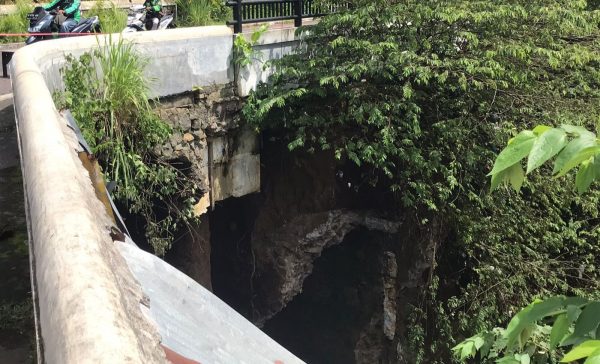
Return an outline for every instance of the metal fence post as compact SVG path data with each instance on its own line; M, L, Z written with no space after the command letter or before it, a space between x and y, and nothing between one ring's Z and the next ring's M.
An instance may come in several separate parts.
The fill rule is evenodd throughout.
M236 0L236 3L234 7L234 18L235 22L234 27L234 33L241 33L242 31L242 0Z
M295 6L295 14L294 23L295 27L299 27L302 26L302 20L303 0L296 0L294 4Z

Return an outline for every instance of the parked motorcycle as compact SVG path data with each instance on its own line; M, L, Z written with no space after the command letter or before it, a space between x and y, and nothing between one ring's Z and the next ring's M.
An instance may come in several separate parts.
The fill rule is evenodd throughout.
M55 35L48 35L48 33L57 33L60 28L56 11L46 11L43 7L39 6L34 8L32 13L26 14L30 24L27 32L31 34L24 43L29 44L42 40L49 39L53 39ZM100 25L98 16L94 16L90 18L81 18L79 24L69 33L92 33L100 31Z
M145 7L142 5L135 5L130 7L130 11L128 15L127 24L126 28L122 31L123 33L132 32L151 30L146 28L147 14ZM164 15L160 18L157 30L159 30L171 28L175 28L174 20L173 15L169 14Z

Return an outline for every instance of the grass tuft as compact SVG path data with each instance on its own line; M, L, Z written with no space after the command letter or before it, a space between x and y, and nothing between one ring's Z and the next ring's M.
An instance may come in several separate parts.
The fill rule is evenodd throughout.
M178 21L185 26L200 26L221 23L230 18L231 11L221 0L176 0L178 11Z
M106 6L106 2L103 0L97 0L92 8L86 13L86 17L90 17L96 15L99 17L102 32L107 33L119 33L126 27L127 21L127 13L121 9L117 8L113 2L110 6Z
M177 228L195 219L192 213L198 192L197 186L180 171L169 164L154 157L153 148L162 143L171 135L171 128L154 113L149 98L149 80L144 71L148 63L147 59L139 56L130 44L125 43L120 37L115 43L110 36L107 44L101 44L93 53L86 53L77 59L71 56L67 57L67 66L62 69L65 91L57 96L57 105L69 108L78 122L87 141L102 165L108 180L118 182L114 197L129 208L129 212L144 218L146 237L157 255L163 255L170 246Z
M0 33L26 33L29 23L26 18L27 13L32 12L33 8L30 3L24 0L18 0L16 3L16 12L0 17ZM0 37L0 43L20 42L25 40L25 37L19 36L21 37Z

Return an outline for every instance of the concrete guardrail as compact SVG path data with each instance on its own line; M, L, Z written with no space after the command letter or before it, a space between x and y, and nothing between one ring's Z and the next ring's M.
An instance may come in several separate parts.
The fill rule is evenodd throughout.
M159 330L144 308L146 294L109 234L112 223L94 192L87 172L77 157L77 139L54 105L51 93L64 87L59 71L65 64L65 54L79 55L105 43L109 38L89 36L40 42L20 49L13 56L9 70L13 87L15 114L18 128L29 231L39 348L39 361L49 363L166 363ZM125 39L133 43L139 53L149 58L148 75L159 79L152 89L152 96L172 95L191 90L196 86L231 83L236 79L232 65L233 33L225 25L128 34ZM219 308L220 318L236 316L233 325L245 325L241 332L251 333L254 346L264 348L264 353L276 353L282 364L302 362L228 308ZM293 31L278 31L265 36L258 48L266 59L279 56L292 48ZM246 94L258 80L264 79L269 72L253 66L241 71L237 79L241 94ZM220 337L235 345L235 330L231 329ZM218 356L223 347L210 354ZM217 302L215 297L205 302Z

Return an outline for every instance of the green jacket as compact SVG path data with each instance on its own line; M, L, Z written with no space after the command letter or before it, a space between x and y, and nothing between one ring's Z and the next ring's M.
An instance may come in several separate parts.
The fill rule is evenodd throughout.
M151 7L153 11L158 12L160 12L162 8L160 0L146 0L144 4L144 7Z
M81 16L80 11L80 0L53 0L51 3L43 6L44 10L51 10L55 9L59 7L64 10L65 14L68 18L72 18L76 21L79 22Z

